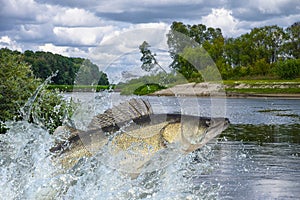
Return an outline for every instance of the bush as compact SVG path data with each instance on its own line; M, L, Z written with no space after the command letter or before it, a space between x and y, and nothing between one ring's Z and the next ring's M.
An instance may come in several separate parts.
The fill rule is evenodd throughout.
M133 92L136 95L144 95L149 94L162 89L163 89L167 88L158 84L152 83L150 84L146 84L139 87Z
M290 60L281 61L277 63L275 68L275 72L280 78L285 79L293 79L299 76L300 76L300 59L288 59Z
M8 120L12 120L15 118L19 118L19 114L20 107L24 105L40 83L37 79L34 79L33 74L31 70L29 65L21 61L21 55L15 54L11 51L7 49L1 49L0 52L0 121L4 122Z
M35 123L36 123L45 128L51 133L53 133L55 129L59 126L61 126L63 122L69 120L77 106L77 105L74 101L70 100L70 102L67 101L63 99L63 98L58 90L54 90L50 91L45 89L43 89L38 96L37 95L36 101L33 102L31 111L30 112L30 117L29 121Z
M265 76L270 73L271 65L268 63L267 63L265 59L261 59L257 60L254 64L251 69L251 72L249 72L253 75L260 75Z
M49 130L52 133L56 127L61 125L64 118L68 118L72 114L75 107L75 103L65 101L58 91L49 91L43 88L35 99L35 101L31 102L29 106L28 112L22 112L20 111L28 100L32 96L34 92L41 83L38 79L35 79L29 65L22 61L22 56L19 54L6 49L1 49L0 52L0 133L5 133L7 129L5 126L4 122L10 120L27 120L30 122L38 123Z

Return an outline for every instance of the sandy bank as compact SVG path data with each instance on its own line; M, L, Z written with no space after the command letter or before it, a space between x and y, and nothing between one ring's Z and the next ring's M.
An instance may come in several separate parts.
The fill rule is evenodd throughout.
M154 96L186 96L207 97L216 97L237 98L281 98L296 99L300 99L300 93L294 94L283 94L275 93L277 94L255 93L247 93L229 92L225 92L225 88L229 86L216 83L210 83L204 82L206 83L189 83L185 84L177 85L173 87L158 91L149 95ZM237 87L241 88L241 85Z

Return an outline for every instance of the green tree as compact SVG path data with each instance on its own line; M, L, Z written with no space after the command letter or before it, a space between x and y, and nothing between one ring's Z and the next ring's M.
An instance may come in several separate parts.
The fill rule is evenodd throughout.
M261 60L257 60L251 68L251 72L249 72L253 75L260 75L265 76L270 73L271 66L268 62L267 63L265 59L259 59Z
M14 119L14 117L20 115L19 111L20 107L24 105L25 103L35 90L38 85L39 85L39 81L35 79L29 65L23 61L21 54L17 54L7 49L1 49L0 52L0 121L5 121Z
M224 38L221 29L217 28L207 27L205 25L201 24L190 26L192 25L186 25L181 22L172 22L171 29L167 35L168 40L167 40L170 51L170 55L173 60L170 67L177 70L183 74L188 80L197 73L197 68L201 69L204 67L198 65L194 66L190 66L194 64L199 64L194 60L202 57L202 55L197 55L195 54L200 53L199 48L204 48L209 54L209 55L216 64L220 71L226 71L229 69L225 63L224 56ZM192 51L193 47L196 51Z
M109 81L106 73L105 73L101 71L99 74L99 78L98 85L109 85Z
M142 52L142 58L141 56L140 60L142 63L142 64L141 68L146 71L149 72L155 67L157 62L155 56L156 55L153 55L149 48L150 48L150 46L145 40L139 47L141 54Z
M300 59L289 59L287 60L278 62L276 65L275 71L278 76L283 79L292 79L300 76Z
M299 42L300 34L300 22L295 22L295 23L286 29L287 39L285 45L283 46L284 56L290 58L299 59L300 57L300 40Z
M280 46L282 45L285 38L285 34L282 28L279 27L275 25L273 26L266 26L259 28L255 28L250 32L251 40L253 41L249 41L253 44L254 49L256 53L255 57L255 61L259 60L260 59L265 59L268 63L272 63L277 61L278 55L280 55Z
M157 65L162 71L166 72L162 67L157 61L155 57L156 55L157 54L152 54L151 50L148 48L152 47L145 41L139 46L140 53L142 54L142 58L141 56L140 60L142 63L142 64L141 68L146 71L148 72L152 71Z
M4 133L6 129L3 122L10 120L19 120L23 119L32 122L40 124L51 132L53 132L56 127L61 125L64 119L69 118L76 106L74 103L65 101L61 95L55 91L47 91L46 89L42 88L39 94L36 90L41 83L40 80L34 78L33 73L31 70L30 65L24 62L23 55L17 52L6 49L0 49L0 133ZM21 113L21 109L28 101L31 109L25 109ZM32 99L32 102L27 100Z
M44 80L52 74L58 71L58 75L52 78L52 83L58 85L73 85L76 78L77 83L89 85L92 84L97 84L103 72L99 72L98 66L93 63L89 60L81 58L71 58L49 52L44 52L40 51L34 52L28 50L24 52L24 61L30 64L35 77L40 78ZM106 78L103 75L102 78Z
M98 66L92 63L90 60L86 59L81 65L76 75L75 82L75 84L80 85L97 85L99 82L104 83L107 85L108 81L107 76L102 75L105 73L99 71Z
M49 131L51 133L53 133L57 127L62 125L65 122L69 122L69 121L78 105L73 100L69 101L65 101L58 90L50 90L42 89L35 100L32 104L32 110L30 111L30 115L29 122L38 124Z

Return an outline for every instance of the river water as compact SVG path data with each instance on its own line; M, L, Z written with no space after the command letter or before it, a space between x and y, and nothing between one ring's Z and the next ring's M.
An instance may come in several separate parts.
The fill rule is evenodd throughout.
M180 157L164 168L148 173L143 173L135 179L131 178L104 164L98 155L80 160L71 170L64 170L54 162L49 150L59 138L57 136L49 135L47 131L36 125L25 122L8 122L10 129L8 133L0 136L0 199L300 199L300 100L263 98L257 99L242 99L236 98L220 99L198 98L156 97L144 97L150 100L156 113L179 112L207 116L225 116L230 119L231 125L222 135L199 150ZM117 94L116 93L81 93L65 94L66 98L74 97L85 101L73 117L76 127L83 129L94 115L130 97Z

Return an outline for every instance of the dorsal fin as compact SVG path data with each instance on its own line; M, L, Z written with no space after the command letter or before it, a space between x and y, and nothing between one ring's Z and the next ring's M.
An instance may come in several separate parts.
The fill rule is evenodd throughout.
M67 127L70 132L71 130L71 135L68 141L60 143L56 146L50 149L51 152L55 152L64 149L69 145L67 144L75 142L80 139L79 132L81 135L81 137L91 134L100 133L99 129L111 131L115 131L119 129L118 125L121 125L131 120L134 120L149 116L154 113L148 100L139 99L133 98L109 109L102 114L95 116L90 123L86 132L80 131L76 129L70 128L72 127Z
M92 130L97 129L104 128L117 125L118 124L122 124L125 122L136 119L148 116L154 113L153 112L153 111L150 104L148 100L144 100L139 98L134 98L127 101L126 101L116 106L114 106L110 109L106 110L103 114L100 114L94 117L88 127L88 130Z

